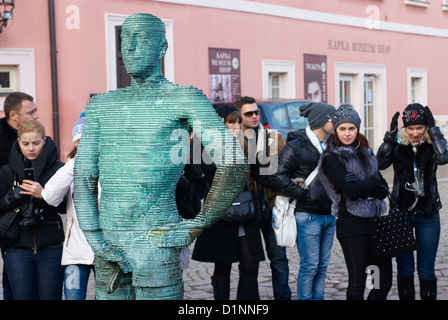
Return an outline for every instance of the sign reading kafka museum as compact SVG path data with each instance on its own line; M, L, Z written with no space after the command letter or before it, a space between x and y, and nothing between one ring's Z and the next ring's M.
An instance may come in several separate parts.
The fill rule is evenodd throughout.
M328 46L330 50L352 51L357 52L374 53L385 54L389 54L391 47L388 45L369 43L365 43L349 41L339 40L328 40Z

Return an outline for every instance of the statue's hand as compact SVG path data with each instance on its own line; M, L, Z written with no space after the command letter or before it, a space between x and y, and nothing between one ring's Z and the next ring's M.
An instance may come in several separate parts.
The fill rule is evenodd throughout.
M107 243L101 231L97 230L93 231L88 231L84 230L84 233L88 242L94 252L95 256L107 261L114 262L116 263L122 268L123 272L128 273L132 272L132 268L126 257L125 253L120 249L110 245Z
M118 248L108 245L106 245L101 247L101 249L94 251L96 256L108 261L116 263L120 266L124 273L131 273L132 271L132 267L128 261L123 251Z
M194 220L184 220L180 222L172 224L167 224L156 229L150 230L148 233L148 237L150 237L153 243L161 247L175 247L180 248L185 247L191 244L199 235L203 230L201 227L191 222Z

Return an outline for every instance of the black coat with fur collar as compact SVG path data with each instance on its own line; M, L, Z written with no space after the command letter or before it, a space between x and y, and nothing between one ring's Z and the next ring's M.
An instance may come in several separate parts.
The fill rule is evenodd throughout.
M430 216L439 211L442 206L438 189L437 178L436 173L438 165L442 165L448 163L448 154L447 143L438 127L429 128L429 134L431 139L431 143L425 142L418 146L415 156L415 161L418 169L423 172L424 196L419 198L416 206L414 209L414 213ZM411 144L407 145L399 144L395 141L391 141L389 132L387 133L383 143L378 150L377 155L380 170L384 170L393 164L394 174L393 190L391 196L391 205L398 205L399 209L406 210L412 206L416 199L413 192L406 189L404 184L414 182L414 152Z

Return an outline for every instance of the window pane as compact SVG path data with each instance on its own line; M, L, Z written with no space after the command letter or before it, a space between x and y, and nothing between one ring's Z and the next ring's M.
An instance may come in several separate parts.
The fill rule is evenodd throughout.
M286 108L283 105L282 107L278 107L273 110L273 117L275 121L276 121L280 129L281 128L289 128L289 122Z
M296 105L290 104L287 107L289 118L292 128L297 129L299 129L306 128L307 124L307 119L304 117L300 116L300 111L299 109L300 105Z
M0 88L10 88L10 73L8 72L0 72Z

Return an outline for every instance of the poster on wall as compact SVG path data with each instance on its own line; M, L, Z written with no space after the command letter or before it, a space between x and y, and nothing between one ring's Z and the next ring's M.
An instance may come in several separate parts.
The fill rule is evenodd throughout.
M231 49L209 48L209 80L210 94L209 98L212 104L227 103L231 103L240 98L241 94L240 65L240 50L236 49Z
M315 102L322 102L327 103L327 55L304 54L304 75L305 91L304 93L305 99Z

